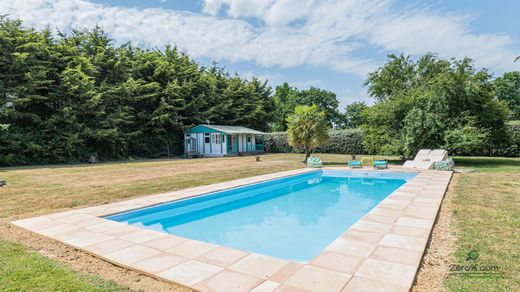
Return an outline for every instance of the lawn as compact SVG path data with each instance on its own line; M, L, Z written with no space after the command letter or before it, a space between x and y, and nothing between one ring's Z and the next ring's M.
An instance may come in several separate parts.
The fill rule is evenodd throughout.
M477 170L475 173L462 174L455 188L453 215L454 220L452 230L457 236L454 263L462 265L472 265L480 267L485 266L497 266L499 275L479 275L449 274L445 281L445 286L452 291L520 291L520 159L489 158L474 157L456 159L456 164ZM468 253L472 250L478 251L479 256L476 261L468 260Z
M0 209L0 220L9 220L51 213L69 209L101 204L156 193L274 172L304 167L303 155L289 154L263 155L260 162L255 162L254 156L244 157L180 160L155 160L83 165L19 167L0 169L0 177L7 180L8 186L0 189L1 204ZM461 174L454 196L454 220L450 227L457 236L455 258L449 260L458 263L465 263L468 251L474 249L480 253L478 263L499 265L503 275L502 279L471 278L458 275L448 275L444 285L450 290L495 290L520 290L520 272L518 268L520 239L518 230L520 226L520 159L490 158L459 158L454 159L459 167L474 168L478 172ZM75 272L66 266L35 253L29 249L2 239L4 230L0 228L0 262L3 266L0 285L10 284L22 290L123 290L127 288L90 276ZM350 156L327 154L319 154L325 165L345 165ZM36 280L27 282L29 274L37 274ZM397 158L393 158L393 163L401 163Z
M67 267L37 253L30 251L22 245L0 239L0 291L96 291L128 291L128 288L117 285L113 282L103 280L98 277L88 275L76 272Z

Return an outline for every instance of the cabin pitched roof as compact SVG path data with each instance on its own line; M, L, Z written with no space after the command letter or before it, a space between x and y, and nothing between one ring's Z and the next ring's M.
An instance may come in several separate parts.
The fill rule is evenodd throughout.
M202 124L188 130L186 131L189 131L195 128L200 127L204 127L227 134L249 134L262 135L266 134L266 133L252 129L246 127L240 126L234 126L218 125L214 125Z

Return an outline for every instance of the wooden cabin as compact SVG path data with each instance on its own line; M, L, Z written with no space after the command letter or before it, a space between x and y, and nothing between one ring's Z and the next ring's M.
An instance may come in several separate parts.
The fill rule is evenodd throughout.
M239 126L230 126L202 124L189 129L184 132L184 154L188 157L213 157L232 156L244 154L264 153L264 145L256 143L257 137L266 133L245 127Z

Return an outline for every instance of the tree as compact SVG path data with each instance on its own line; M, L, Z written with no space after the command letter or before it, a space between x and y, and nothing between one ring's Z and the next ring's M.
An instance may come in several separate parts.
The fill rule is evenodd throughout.
M482 151L482 141L486 141L489 135L488 131L474 126L470 124L468 124L457 128L447 131L445 136L446 148L449 152L453 154L464 155L473 155Z
M362 123L362 113L364 110L368 108L368 106L363 102L353 102L345 107L344 119L345 127L348 128L358 128Z
M213 123L247 126L266 131L274 115L274 105L269 84L255 78L248 80L229 74L218 66L204 67L173 46L168 46L163 50L137 48L130 43L116 46L111 38L99 27L88 30L73 30L67 34L59 33L55 35L47 29L41 31L24 27L21 21L0 18L0 124L10 125L7 129L0 132L0 165L52 163L87 161L92 154L103 160L136 157L158 157L169 152L178 154L182 149L183 130L208 119Z
M299 94L298 90L292 87L285 81L282 85L278 85L275 90L273 97L275 108L275 115L274 120L271 126L272 131L279 132L286 131L287 129L286 118L291 114L298 103L302 101L299 100Z
M325 112L321 111L316 105L306 106L308 105L300 105L295 108L295 112L287 118L288 136L288 140L289 144L299 151L303 146L305 153L305 162L307 161L311 150L323 143L329 138L329 128L327 124Z
M342 122L341 114L338 109L339 103L335 93L325 90L314 87L312 87L306 90L301 90L299 93L302 104L309 105L316 105L319 109L325 113L325 119L329 127L334 127L338 125Z
M503 76L499 77L494 80L494 84L497 98L505 102L508 106L511 111L511 120L520 120L520 71L504 72Z
M297 105L317 105L321 110L325 112L327 124L332 127L340 125L342 122L342 116L338 109L339 103L335 93L317 88L313 87L305 90L299 90L290 86L288 83L284 83L276 87L273 97L275 108L275 114L271 129L274 131L283 131L287 130L286 119L294 110Z
M508 110L505 102L496 99L493 81L490 74L486 69L478 70L474 68L472 60L465 58L461 60L443 60L432 54L427 54L414 61L410 56L401 56L390 55L388 63L369 75L365 83L369 92L376 101L375 105L364 111L362 115L364 122L361 126L364 136L363 142L366 149L373 153L413 156L420 148L436 148L445 146L448 134L457 129L476 128L471 133L486 133L486 135L471 135L482 138L479 142L479 153L491 154L508 142L506 124Z

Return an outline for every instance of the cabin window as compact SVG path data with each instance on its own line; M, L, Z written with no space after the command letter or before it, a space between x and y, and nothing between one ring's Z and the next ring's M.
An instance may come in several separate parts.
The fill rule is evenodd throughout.
M221 144L221 135L219 134L214 134L214 140L215 144Z
M247 135L247 143L251 143L251 135Z
M210 135L209 133L205 133L204 135L204 139L205 143L210 143Z

